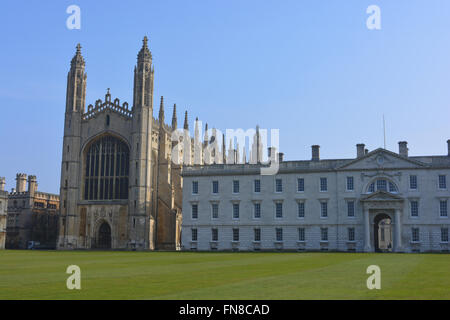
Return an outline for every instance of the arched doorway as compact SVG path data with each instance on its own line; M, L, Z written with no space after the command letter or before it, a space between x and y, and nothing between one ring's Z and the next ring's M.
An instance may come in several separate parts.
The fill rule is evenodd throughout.
M97 248L102 249L110 249L111 247L111 228L107 222L103 222L99 228L97 242Z
M376 215L374 219L374 242L375 252L391 252L393 247L392 230L392 220L390 216L384 213L379 213L381 214Z

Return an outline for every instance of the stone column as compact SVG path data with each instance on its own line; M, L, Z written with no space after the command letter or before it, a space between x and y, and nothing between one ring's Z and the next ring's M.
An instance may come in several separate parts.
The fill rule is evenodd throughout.
M365 236L364 251L366 252L370 252L371 250L370 231L369 211L369 209L368 208L364 208L364 228Z
M401 213L400 209L395 209L395 252L399 252L402 250L401 231L401 216L400 218Z

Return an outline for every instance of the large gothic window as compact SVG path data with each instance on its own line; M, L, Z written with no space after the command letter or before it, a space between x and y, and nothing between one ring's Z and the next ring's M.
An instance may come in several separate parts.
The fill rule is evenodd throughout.
M84 198L86 200L107 200L128 199L128 185L129 163L129 148L123 141L111 136L104 136L92 143L86 152Z

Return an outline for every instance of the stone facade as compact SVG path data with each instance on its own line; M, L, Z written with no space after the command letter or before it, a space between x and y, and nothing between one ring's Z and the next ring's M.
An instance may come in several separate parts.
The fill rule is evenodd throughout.
M7 208L6 249L27 249L31 241L40 244L36 247L50 249L55 249L56 243L59 213L59 195L52 194L39 191L36 176L32 175L28 176L28 190L27 187L27 175L23 173L16 174L16 187L11 193L0 191L6 193L8 201ZM0 230L2 229L0 219Z
M172 142L172 133L177 127L176 104L174 107L171 125L166 124L164 118L164 102L161 96L159 119L153 118L153 99L154 69L152 63L152 56L145 37L134 70L133 106L129 107L127 102L121 104L118 98L113 100L108 88L104 101L99 100L85 108L86 83L85 62L78 44L76 53L72 60L67 80L67 92L61 177L61 215L58 242L58 249L89 249L93 248L110 249L150 250L159 249L175 249L179 247L181 230L182 180L180 175L181 165L172 161L172 152L175 142ZM187 111L184 125L187 127Z
M261 168L267 166L261 163L228 164L184 167L182 172L183 180L183 199L182 250L300 250L418 252L448 252L450 224L448 206L450 195L450 152L444 156L408 156L407 142L399 142L399 154L381 148L368 152L363 144L357 145L357 157L349 159L326 160L320 159L319 146L312 146L312 159L307 161L282 161L282 157L272 157L273 162L280 158L278 174L274 175L260 175Z
M8 192L4 190L5 188L5 179L4 177L0 177L0 250L5 249L6 235L7 212L7 208Z

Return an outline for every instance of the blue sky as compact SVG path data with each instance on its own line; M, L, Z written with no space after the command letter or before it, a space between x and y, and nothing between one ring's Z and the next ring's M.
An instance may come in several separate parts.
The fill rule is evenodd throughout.
M217 0L167 1L73 1L3 1L0 10L0 108L0 176L6 176L8 189L15 186L15 173L20 172L38 175L39 190L58 193L67 71L77 43L81 43L87 71L87 105L104 96L107 88L111 88L112 96L132 103L133 70L144 34L148 36L155 67L155 117L159 104L159 96L164 95L167 113L171 114L171 106L177 102L179 123L182 121L184 110L188 109L192 128L195 117L219 129L263 127L280 129L280 146L287 160L310 159L310 145L320 144L322 158L350 158L356 155L356 143L365 143L370 151L383 145L382 114L386 117L387 149L398 151L397 141L408 140L411 155L431 155L446 154L446 140L450 138L450 0L399 0L393 1L371 0L299 0L221 1ZM381 8L381 30L367 30L366 25L366 8L373 3ZM81 30L66 29L66 7L76 3L81 9Z

